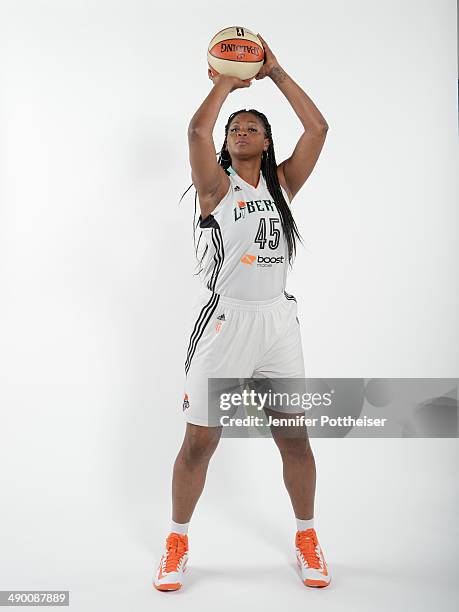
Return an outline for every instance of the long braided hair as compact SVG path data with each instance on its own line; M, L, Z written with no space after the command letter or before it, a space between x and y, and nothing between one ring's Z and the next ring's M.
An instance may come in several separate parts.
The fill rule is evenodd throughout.
M239 114L248 112L253 114L259 118L263 124L265 132L265 137L269 139L270 143L266 151L262 151L261 170L267 186L279 212L282 228L287 242L288 250L288 262L291 267L296 253L296 239L302 240L289 206L286 201L282 192L277 173L277 166L272 135L271 126L266 116L261 112L255 109L242 109L232 113L229 117L225 126L225 137L224 142L218 156L218 162L229 175L228 169L231 165L231 157L227 148L227 138L229 127L234 118ZM195 247L195 253L196 257L198 252L200 237L196 246L196 229L199 224L199 219L196 223L197 197L197 192L195 189L194 204L193 231L193 239ZM180 197L179 205L185 195L193 185L193 182ZM207 251L207 244L205 250L198 264L201 264ZM194 274L199 274L201 270Z

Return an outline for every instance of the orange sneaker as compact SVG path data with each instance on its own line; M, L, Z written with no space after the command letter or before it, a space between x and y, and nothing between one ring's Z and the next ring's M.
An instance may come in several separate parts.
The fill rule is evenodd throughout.
M321 548L314 527L303 531L297 531L295 541L297 562L301 572L302 581L306 586L315 587L325 587L330 583L331 577Z
M163 591L174 591L181 588L188 558L188 539L187 535L172 532L167 536L165 550L161 558L153 583L156 589Z

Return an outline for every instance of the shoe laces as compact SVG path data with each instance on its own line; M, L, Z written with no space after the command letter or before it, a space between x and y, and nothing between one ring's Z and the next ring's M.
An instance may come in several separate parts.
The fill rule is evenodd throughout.
M186 535L171 532L166 539L166 553L163 559L163 571L167 573L177 571L180 561L188 550L188 540Z
M318 545L318 541L315 529L311 528L304 531L298 531L296 537L296 545L308 566L310 568L314 568L321 569L321 561L316 549Z

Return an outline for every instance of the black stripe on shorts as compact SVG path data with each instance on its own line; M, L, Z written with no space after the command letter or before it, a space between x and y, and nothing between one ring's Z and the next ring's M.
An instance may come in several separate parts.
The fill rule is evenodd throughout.
M284 294L286 298L286 299L291 300L297 301L295 297L293 295L289 294L284 290Z
M188 371L199 340L202 336L206 327L218 304L220 295L216 293L213 293L207 303L203 306L197 319L190 337L187 353L187 358L185 364L185 373L188 374Z

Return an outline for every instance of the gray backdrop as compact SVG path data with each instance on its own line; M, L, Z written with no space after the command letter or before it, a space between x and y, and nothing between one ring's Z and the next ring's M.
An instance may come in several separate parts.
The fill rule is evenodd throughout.
M307 248L301 248L286 288L297 297L308 377L458 377L458 333L456 5L453 0L324 1L206 2L7 0L0 3L0 195L1 479L0 589L69 589L72 610L153 610L186 605L191 608L233 610L243 594L253 609L276 610L283 601L335 610L452 609L457 593L452 577L457 571L457 440L313 440L318 476L315 514L317 531L334 579L326 593L304 588L295 572L293 545L295 522L282 479L280 460L272 440L224 440L217 451L190 530L191 551L189 581L176 603L152 589L150 581L169 526L171 466L182 438L182 379L189 329L188 309L195 293L191 195L177 207L178 198L190 183L186 131L189 120L211 87L206 70L206 44L217 30L238 24L262 33L284 68L314 100L331 127L314 173L292 203ZM220 148L226 117L237 108L256 107L270 118L279 163L290 155L302 129L299 120L272 81L264 80L229 96L216 127L215 142Z

